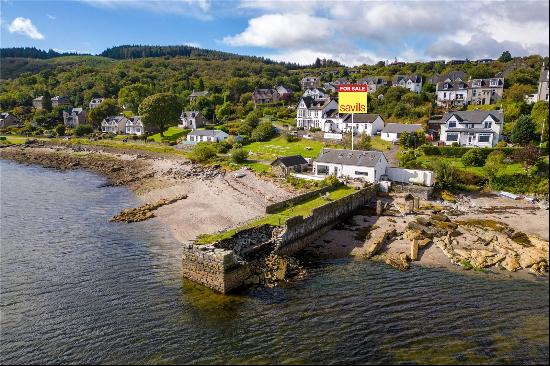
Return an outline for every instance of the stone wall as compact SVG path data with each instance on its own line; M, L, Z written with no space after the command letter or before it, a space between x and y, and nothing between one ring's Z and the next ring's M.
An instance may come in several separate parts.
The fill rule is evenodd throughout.
M373 186L369 186L340 199L328 203L323 206L313 209L308 217L296 216L288 219L282 228L268 225L243 230L232 237L207 246L189 244L183 247L183 273L185 277L222 293L227 292L242 285L250 275L252 265L257 258L274 251L279 255L287 256L297 253L330 229L342 219L350 214L356 209L375 199L377 189Z
M334 188L330 186L326 186L317 190L311 191L295 197L293 197L284 201L278 202L267 206L265 210L267 214L273 213L280 209L284 208L291 205L304 201L311 198L316 197L333 189Z

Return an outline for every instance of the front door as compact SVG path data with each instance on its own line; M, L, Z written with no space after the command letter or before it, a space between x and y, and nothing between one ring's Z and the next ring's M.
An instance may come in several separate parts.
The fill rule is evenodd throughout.
M337 178L338 176L338 167L335 166L334 169L334 174Z

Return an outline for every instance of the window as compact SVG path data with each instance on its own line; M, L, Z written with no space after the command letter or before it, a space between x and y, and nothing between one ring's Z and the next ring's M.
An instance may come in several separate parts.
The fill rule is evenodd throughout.
M478 142L482 142L487 143L490 141L490 136L492 135L488 134L481 134L479 135L478 136Z
M356 171L355 170L355 175L369 176L367 175L369 175L368 172Z
M317 174L322 175L327 175L329 171L329 167L325 165L317 165Z
M445 91L444 93L444 98L448 97L447 96L447 93Z
M453 142L458 141L458 136L460 135L456 134L447 134L447 141L449 141Z
M456 126L456 122L452 121L448 123L448 128L455 128Z
M490 121L486 121L485 123L484 121L484 128L491 128L492 124Z

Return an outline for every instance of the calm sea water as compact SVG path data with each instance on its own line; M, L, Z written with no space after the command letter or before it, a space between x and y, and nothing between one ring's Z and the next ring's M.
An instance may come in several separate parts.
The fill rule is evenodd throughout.
M109 218L123 208L139 204L132 193L122 187L101 187L105 178L82 171L59 172L34 166L26 166L0 160L1 187L0 286L0 363L387 363L549 363L549 291L547 282L489 279L483 274L469 275L425 268L413 268L409 273L402 273L380 264L347 260L325 261L313 264L306 279L272 289L253 289L230 296L221 296L182 279L178 245L156 219L134 224L110 223Z

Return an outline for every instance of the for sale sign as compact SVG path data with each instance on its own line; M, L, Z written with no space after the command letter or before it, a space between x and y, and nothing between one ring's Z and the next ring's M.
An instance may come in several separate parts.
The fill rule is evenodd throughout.
M338 88L339 107L338 110L339 113L350 113L354 114L359 113L367 113L367 98L368 90L367 85L339 85Z

